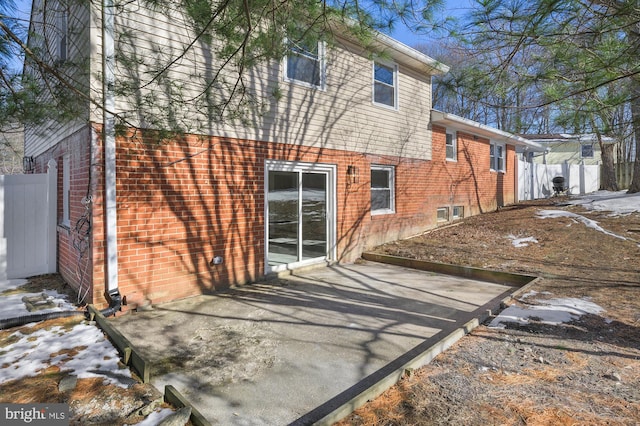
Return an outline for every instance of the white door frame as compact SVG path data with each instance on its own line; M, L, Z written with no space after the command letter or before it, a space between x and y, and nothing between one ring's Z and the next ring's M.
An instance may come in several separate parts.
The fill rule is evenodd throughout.
M337 257L336 244L337 239L336 232L337 228L336 223L336 165L329 164L274 160L265 160L264 181L265 185L264 200L265 230L264 234L265 248L264 265L265 263L265 274L293 269L317 263L334 261ZM326 207L327 251L327 257L304 260L288 264L273 266L269 265L269 205L268 201L269 183L269 171L300 172L312 172L325 173L327 176L327 203Z

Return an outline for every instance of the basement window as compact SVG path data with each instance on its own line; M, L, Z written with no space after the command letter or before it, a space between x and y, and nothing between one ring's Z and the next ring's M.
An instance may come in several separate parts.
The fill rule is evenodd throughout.
M452 213L452 217L455 221L455 219L460 219L464 217L464 207L462 206L454 206L453 209Z
M449 208L447 207L442 207L437 209L437 222L445 222L449 221Z

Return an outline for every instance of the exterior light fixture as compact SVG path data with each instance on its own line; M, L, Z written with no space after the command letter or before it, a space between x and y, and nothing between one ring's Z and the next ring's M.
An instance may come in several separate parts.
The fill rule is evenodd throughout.
M34 157L32 156L28 156L23 157L23 169L25 173L29 173L33 172L35 168L35 164Z
M358 169L357 167L353 165L349 165L347 169L347 180L349 184L353 184L358 183L359 177Z

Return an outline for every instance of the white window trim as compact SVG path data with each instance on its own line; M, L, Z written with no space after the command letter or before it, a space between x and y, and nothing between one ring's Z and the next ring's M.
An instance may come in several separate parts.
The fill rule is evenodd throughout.
M494 142L490 142L490 144L494 149L494 156L492 159L490 155L490 170L495 172L504 173L506 172L506 144ZM502 161L503 167L499 169L496 165L497 158L495 154L497 150L496 151L497 146L502 148Z
M391 110L395 111L399 111L399 89L398 64L377 60L372 61L372 81L371 85L372 89L372 104L378 106ZM392 68L393 70L394 105L392 106L383 103L379 103L375 101L375 69L376 63L386 67ZM381 82L383 84L387 84L382 82Z
M371 210L371 215L395 214L395 166L384 165L374 164L371 167L371 171L376 170L383 170L389 172L389 182L388 182L390 193L390 204L389 208L379 209L373 210L373 207ZM372 192L375 188L371 188Z
M63 191L62 204L63 202L62 211L63 209L61 223L63 226L70 227L70 164L70 156L66 154L63 158L63 170L62 183Z
M318 41L318 60L320 67L320 85L314 85L307 82L291 78L288 77L288 54L284 56L282 61L283 71L283 81L293 84L322 91L326 91L326 42L322 41ZM288 39L284 41L288 44Z
M265 159L264 176L264 204L265 224L269 217L268 194L269 191L268 184L269 171L304 172L317 172L326 173L328 177L327 186L327 245L327 257L325 261L332 262L337 259L337 187L336 183L337 167L331 164L277 160ZM291 264L274 266L270 265L268 260L269 252L268 242L269 234L268 226L265 226L264 235L265 252L264 256L265 274L284 271L290 269L302 267L318 263L317 259L305 260Z
M453 162L457 162L457 132L453 131L454 130L447 129L445 133L445 156L447 161ZM453 158L448 156L446 150L447 152L447 148L446 137L451 134L452 139L453 149L453 153L454 157Z

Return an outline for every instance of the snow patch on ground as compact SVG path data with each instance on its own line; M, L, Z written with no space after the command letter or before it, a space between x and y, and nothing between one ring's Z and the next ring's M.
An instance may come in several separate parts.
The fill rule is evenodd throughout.
M118 352L105 337L103 333L94 325L78 324L69 330L59 326L37 330L32 333L15 332L6 340L14 342L2 348L2 357L5 367L0 369L0 383L35 375L50 366L58 366L63 371L81 378L101 377L106 381L126 388L131 382L131 374L128 368L120 369Z
M14 279L10 280L0 280L0 293L4 292L5 291L15 289L19 287L28 283L29 282L25 279Z
M605 212L609 212L611 216L618 216L627 215L633 213L640 213L640 193L633 194L629 194L625 191L612 192L610 191L598 191L593 193L578 197L573 198L567 202L571 205L578 205L588 210ZM561 210L542 210L538 212L538 217L542 219L549 218L567 217L572 219L577 223L582 223L587 226L605 234L623 240L630 240L636 242L632 238L628 238L603 229L596 221L587 218L581 215Z
M19 317L28 315L62 311L75 311L76 307L72 304L68 302L66 295L59 294L57 291L51 290L46 290L42 293L23 293L1 297L0 310L0 320ZM34 297L44 293L48 302L51 302L55 307L45 309L41 309L36 312L29 312L25 304L22 300L25 297Z
M546 300L535 300L535 304L524 307L516 306L510 306L504 310L495 318L490 322L489 327L498 328L505 328L507 324L513 324L526 325L533 321L540 323L554 326L573 321L579 319L582 315L589 314L598 314L604 311L602 307L586 299L570 298L555 298ZM537 294L533 292L522 297L532 297Z
M154 411L141 422L136 424L135 426L155 426L175 412L169 408L165 408L158 411Z
M112 383L122 387L128 387L133 381L129 369L120 369L118 352L105 336L101 330L94 325L79 324L70 329L64 329L59 326L37 330L31 333L16 331L6 340L13 342L2 348L2 361L0 365L0 384L12 380L36 375L42 370L50 366L57 366L63 371L81 378L101 377L108 383ZM0 296L0 320L61 311L77 311L76 307L68 301L68 297L53 290L45 290L41 293L23 293ZM23 301L24 297L35 297L43 295L53 307L30 312ZM0 280L0 293L17 288L27 283L27 280Z
M530 243L538 243L538 240L534 237L529 237L519 238L511 234L506 237L512 240L512 245L517 248L523 247L527 247Z
M619 239L626 240L627 238L616 234L606 230L599 226L597 222L580 215L571 212L560 210L540 210L538 213L538 217L542 219L551 218L556 218L565 217L570 218L582 223L586 226L591 228L595 230L614 237Z
M610 191L599 191L570 200L568 204L579 205L590 210L609 212L611 216L627 215L634 212L640 212L640 193L629 194L625 191L612 192Z

